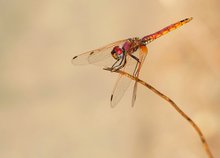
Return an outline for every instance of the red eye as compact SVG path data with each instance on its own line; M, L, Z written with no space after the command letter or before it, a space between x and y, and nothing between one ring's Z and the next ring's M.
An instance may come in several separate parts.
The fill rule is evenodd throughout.
M115 46L112 51L111 53L114 58L118 60L119 59L121 59L123 55L123 51L122 48L118 47L120 46Z
M122 50L119 46L117 46L113 48L113 51L119 55L122 54L123 51Z

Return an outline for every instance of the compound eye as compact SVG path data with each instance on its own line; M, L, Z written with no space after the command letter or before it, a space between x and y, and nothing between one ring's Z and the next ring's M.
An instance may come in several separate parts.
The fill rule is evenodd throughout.
M115 46L112 51L111 53L114 58L118 60L119 59L121 59L123 55L123 51L119 46Z

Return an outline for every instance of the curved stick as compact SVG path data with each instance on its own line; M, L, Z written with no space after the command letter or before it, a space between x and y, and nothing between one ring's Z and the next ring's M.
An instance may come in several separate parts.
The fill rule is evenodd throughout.
M172 107L188 121L196 131L199 136L202 143L208 156L208 158L214 158L212 154L210 148L209 150L209 146L203 134L200 129L192 119L184 112L179 108L175 102L165 95L153 87L149 84L140 79L133 76L123 71L119 70L118 70L114 72L119 73L122 75L124 75L129 78L143 85L155 93L168 102L172 105ZM109 69L104 69L107 70Z

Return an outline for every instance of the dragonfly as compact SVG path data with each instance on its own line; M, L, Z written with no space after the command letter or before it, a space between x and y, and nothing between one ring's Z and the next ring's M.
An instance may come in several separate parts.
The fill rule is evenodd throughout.
M79 55L73 57L71 62L75 65L79 65L92 64L96 65L101 66L106 70L112 71L112 72L116 71L121 70L133 75L133 76L138 78L140 73L141 68L148 53L148 49L146 45L150 43L156 39L168 33L169 32L178 28L192 20L192 16L191 18L187 18L167 26L160 30L152 34L147 35L142 38L136 37L117 41L107 45L98 49L92 50ZM119 76L116 82L110 99L111 107L115 107L123 97L131 82L131 79L128 78L121 74ZM131 105L133 107L136 100L137 88L137 81L135 81L133 88L132 101Z

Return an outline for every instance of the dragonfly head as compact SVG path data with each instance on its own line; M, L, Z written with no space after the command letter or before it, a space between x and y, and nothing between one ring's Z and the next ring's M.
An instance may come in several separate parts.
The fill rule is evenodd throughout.
M118 60L122 58L124 54L124 50L118 46L115 46L111 52L112 55L114 59Z

